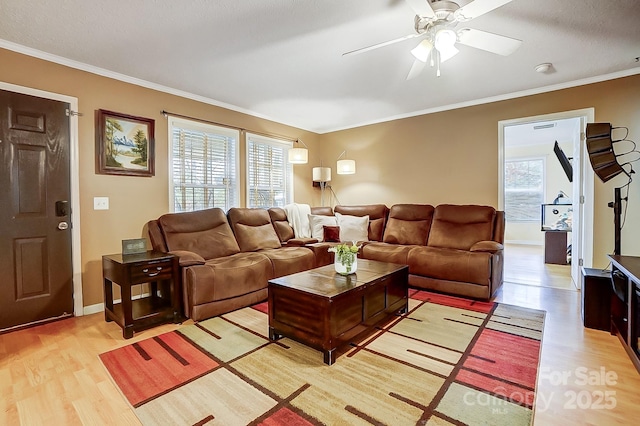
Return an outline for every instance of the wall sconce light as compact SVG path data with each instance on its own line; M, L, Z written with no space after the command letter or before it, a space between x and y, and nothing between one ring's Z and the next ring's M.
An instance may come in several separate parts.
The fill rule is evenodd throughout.
M346 158L346 150L338 157L337 166L337 174L343 175L346 174L355 174L356 170L356 165L354 160L346 159L339 159L344 155Z
M319 182L321 190L321 206L324 206L324 192L327 185L327 182L331 181L331 168L327 167L321 167L313 167L312 172L313 182Z
M288 159L289 163L294 164L306 164L308 161L308 147L300 140L296 140L296 143L301 143L305 148L299 147L294 147L289 149L288 154Z

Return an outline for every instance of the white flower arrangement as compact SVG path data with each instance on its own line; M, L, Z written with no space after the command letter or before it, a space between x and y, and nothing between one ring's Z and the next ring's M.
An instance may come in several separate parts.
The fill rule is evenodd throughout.
M329 248L328 251L335 253L336 258L337 262L341 263L346 269L346 273L349 274L358 252L362 245L358 245L354 240L350 246L346 243L342 243L335 246Z

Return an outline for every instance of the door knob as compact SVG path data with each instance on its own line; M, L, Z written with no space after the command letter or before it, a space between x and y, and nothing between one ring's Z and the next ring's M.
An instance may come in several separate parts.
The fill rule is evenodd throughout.
M58 229L61 230L65 230L69 228L69 224L66 222L59 222L59 224L57 226Z

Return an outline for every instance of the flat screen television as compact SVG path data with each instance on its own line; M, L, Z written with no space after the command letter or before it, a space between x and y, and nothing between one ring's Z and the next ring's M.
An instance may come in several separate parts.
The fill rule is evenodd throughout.
M555 141L554 152L564 171L569 181L572 182L573 176L573 170L571 162L560 147L557 141Z

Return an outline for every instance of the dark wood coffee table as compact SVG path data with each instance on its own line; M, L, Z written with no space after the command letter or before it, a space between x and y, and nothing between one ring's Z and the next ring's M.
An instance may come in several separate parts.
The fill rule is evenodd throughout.
M269 337L272 341L286 336L323 352L325 364L331 365L335 361L336 349L343 344L350 343L355 337L371 331L374 327L388 320L395 315L407 312L408 302L408 267L403 265L359 259L357 273L345 276L335 273L334 264L270 280L268 285L269 323Z

